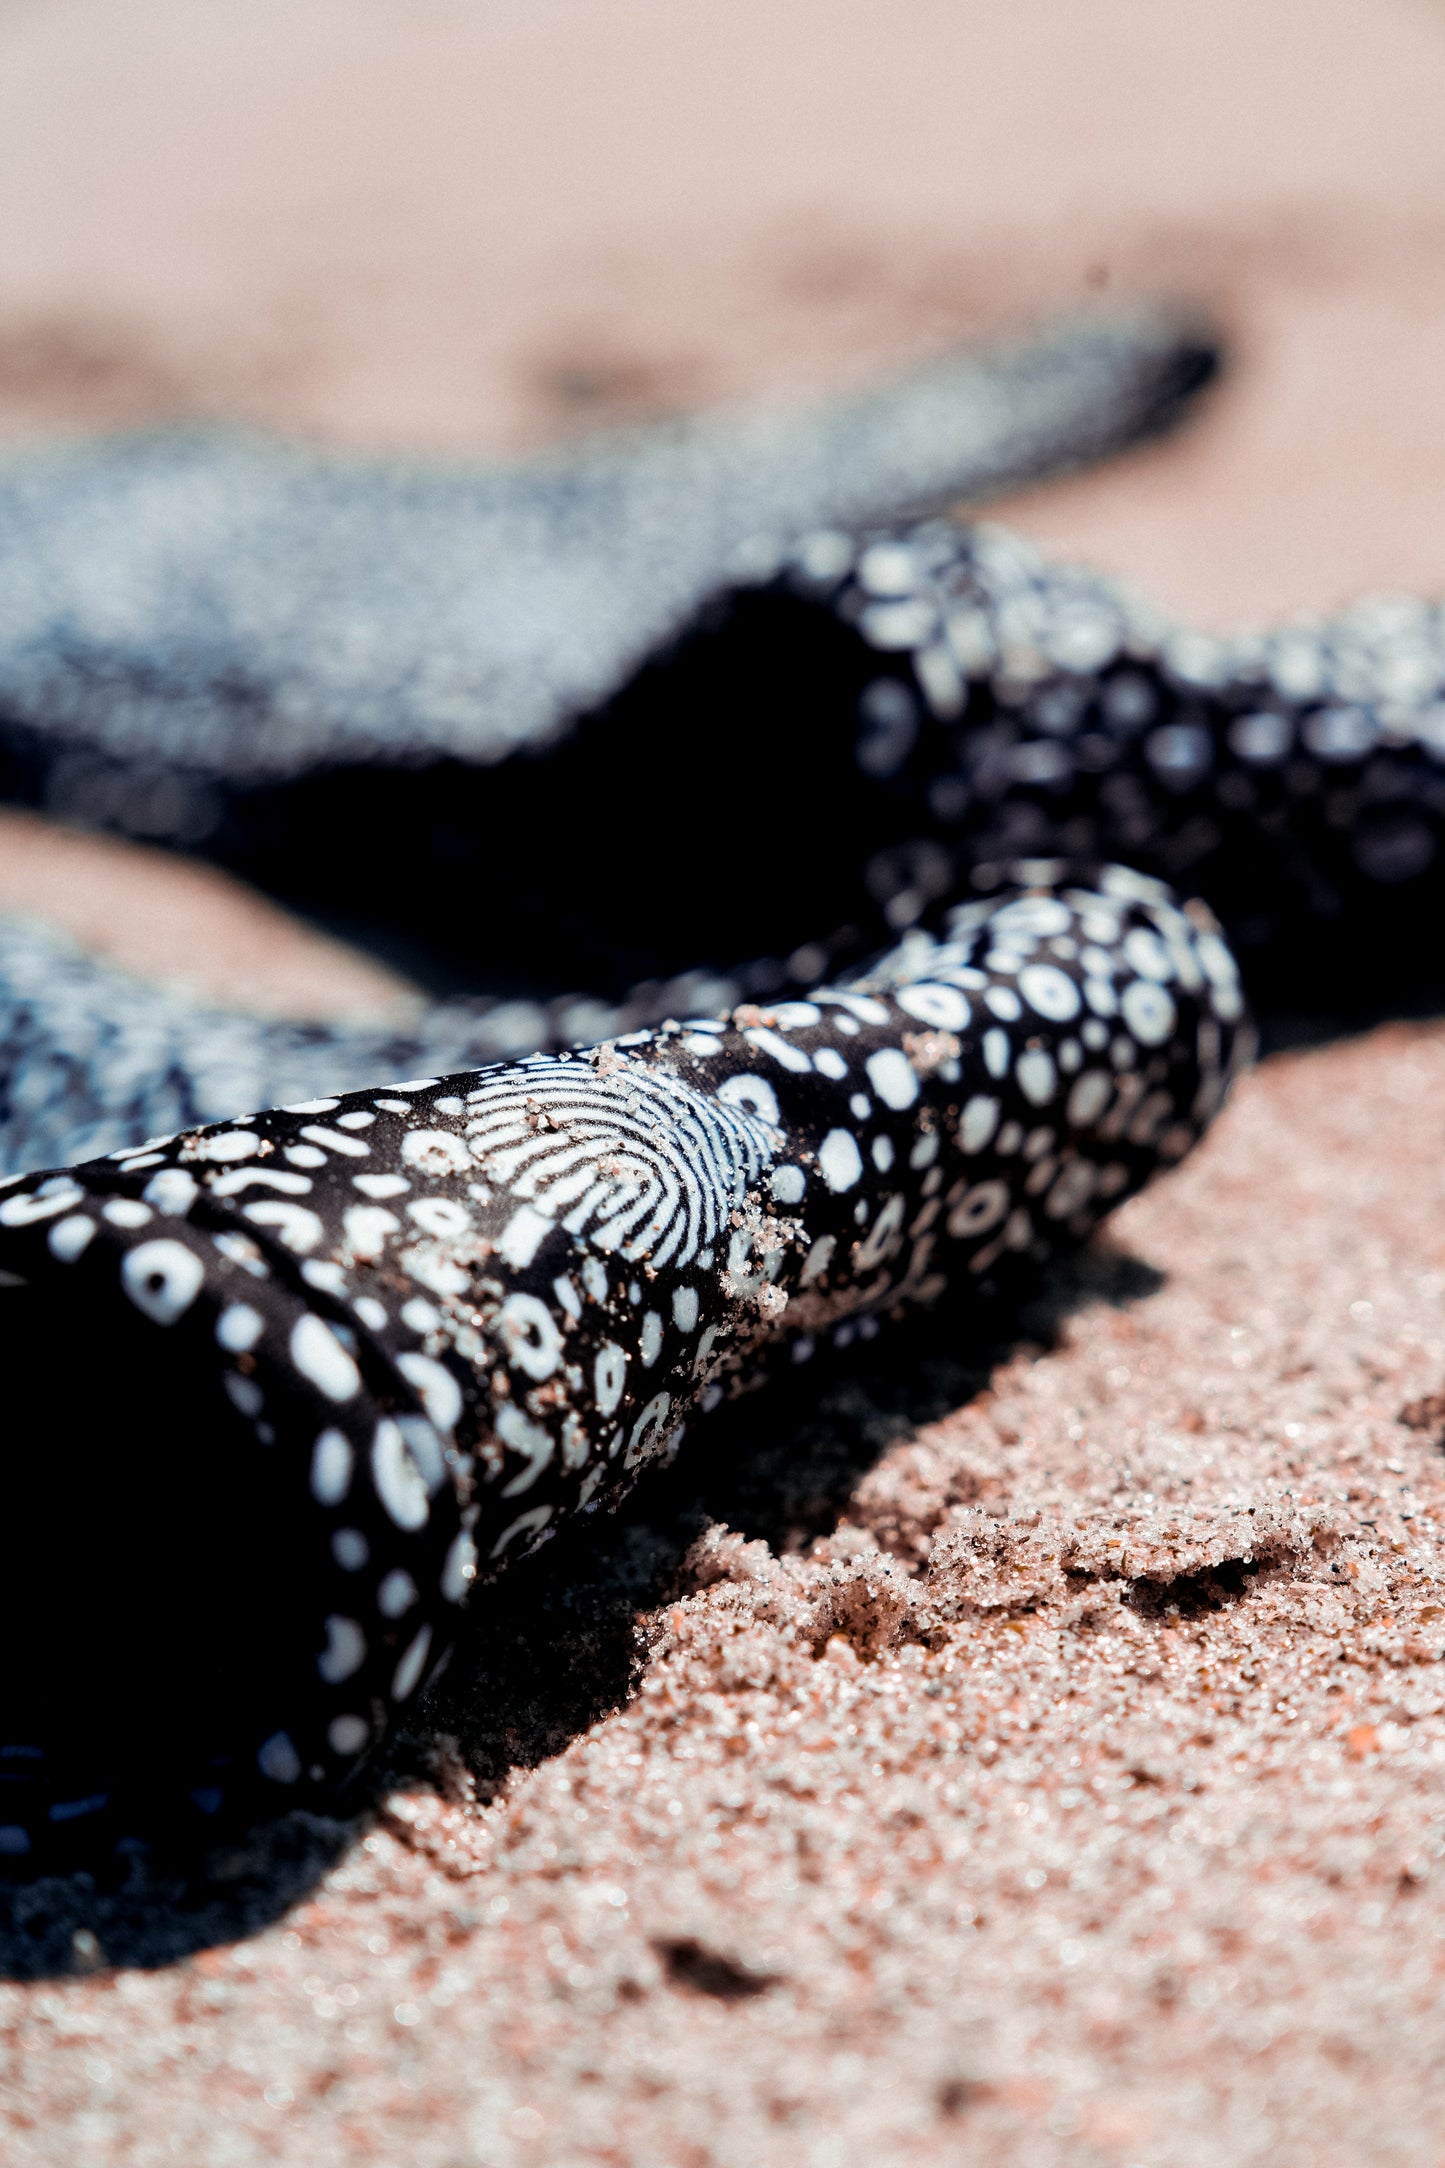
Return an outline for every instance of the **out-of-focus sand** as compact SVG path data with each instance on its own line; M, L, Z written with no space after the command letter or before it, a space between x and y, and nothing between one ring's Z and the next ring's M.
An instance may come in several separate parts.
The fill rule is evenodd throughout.
M409 983L359 951L298 922L265 898L206 865L165 856L118 839L86 836L17 810L0 811L0 910L17 911L62 926L84 946L147 978L264 1014L404 1024L416 1016L421 999Z
M835 1473L806 1513L779 1477L745 1486L697 1461L704 1503L733 1527L667 1586L669 1506L661 1493L604 1540L598 1584L569 1616L564 1580L521 1579L453 1664L451 1718L480 1797L407 1789L310 1902L259 1935L150 1973L105 1967L133 1945L80 1890L36 1893L34 1945L90 1977L0 1990L6 2159L25 2164L405 2161L420 2168L868 2162L1437 2164L1445 2061L1445 1415L1445 1034L1431 1026L1276 1060L1245 1088L1202 1153L1117 1222L1116 1241L1148 1267L1088 1277L1055 1345L1015 1355L984 1392L912 1435L884 1391L836 1391L806 1447ZM706 400L811 389L1082 296L1166 291L1212 305L1234 338L1235 373L1189 434L1008 508L1041 541L1125 572L1177 607L1214 622L1325 608L1366 587L1445 588L1445 13L1419 0L734 0L490 0L5 0L0 7L0 432L220 414L346 443L482 451ZM389 987L224 882L0 821L0 908L26 902L148 969L291 1010L389 998ZM606 1714L618 1646L588 1626L600 1586L649 1644L638 1693Z
M11 431L217 413L339 441L457 449L514 445L593 421L836 381L1023 313L1109 292L1168 291L1215 303L1240 340L1240 380L1196 442L1031 511L1037 531L1144 578L1168 601L1213 618L1316 607L1380 583L1445 585L1438 385L1445 353L1445 34L1430 0L859 0L488 0L58 0L6 0L0 31L0 426Z

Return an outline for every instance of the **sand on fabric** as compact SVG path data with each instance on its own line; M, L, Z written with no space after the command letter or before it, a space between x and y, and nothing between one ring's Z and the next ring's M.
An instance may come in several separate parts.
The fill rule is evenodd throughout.
M1114 1221L1110 1239L990 1352L945 1318L731 1414L591 1541L568 1537L481 1606L435 1711L454 1744L402 1741L373 1825L284 1827L170 1900L42 1884L12 1902L0 1948L0 2151L22 2166L388 2162L438 2168L955 2162L1148 2168L1439 2163L1445 2078L1445 1027L1400 1025L1274 1058L1246 1084L1200 1154ZM1049 547L1094 558L1215 622L1328 606L1365 586L1445 587L1439 358L1445 345L1445 11L1401 0L804 1L710 12L691 0L502 0L484 14L440 1L6 1L0 33L0 426L10 435L213 413L354 444L485 450L696 401L839 382L1046 304L1158 287L1216 304L1237 336L1238 370L1194 433L1012 508ZM190 878L137 852L103 861L11 825L37 904L163 974ZM256 997L247 896L216 881L217 990ZM298 932L296 1001L332 999Z

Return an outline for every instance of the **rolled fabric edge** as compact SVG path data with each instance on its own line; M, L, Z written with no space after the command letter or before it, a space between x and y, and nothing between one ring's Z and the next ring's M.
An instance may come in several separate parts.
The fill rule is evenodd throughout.
M466 1591L544 1543L569 1516L617 1503L645 1468L674 1454L689 1415L753 1380L771 1342L792 1337L796 1353L850 1322L1077 1246L1113 1207L1186 1152L1212 1118L1252 1043L1232 959L1208 913L1123 868L1085 874L1051 862L1017 869L1022 884L954 913L946 940L916 935L850 985L632 1033L589 1049L315 1099L0 1185L0 1359L22 1409L23 1509L11 1513L8 1641L36 1652L0 1721L0 1861L19 1870L145 1838L157 1816L204 1834L235 1813L337 1801L365 1758L446 1657ZM69 1409L52 1409L67 1347L75 1350ZM90 1572L66 1570L77 1541Z

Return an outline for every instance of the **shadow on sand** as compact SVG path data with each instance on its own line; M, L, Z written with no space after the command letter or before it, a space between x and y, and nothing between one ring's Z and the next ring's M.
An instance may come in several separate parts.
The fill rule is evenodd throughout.
M106 1967L158 1967L264 1929L316 1885L363 1832L387 1791L431 1782L437 1739L455 1738L482 1800L495 1796L514 1771L543 1763L629 1698L645 1664L645 1615L686 1590L685 1553L708 1525L718 1522L783 1552L835 1529L857 1482L894 1442L978 1395L1001 1360L1021 1347L1048 1348L1073 1312L1098 1301L1122 1307L1156 1292L1162 1276L1133 1257L1100 1243L1049 1272L1028 1299L1003 1307L953 1301L775 1376L768 1385L697 1423L677 1464L646 1479L615 1516L585 1519L476 1600L450 1665L410 1730L392 1743L338 1819L297 1813L254 1828L200 1860L134 1856L122 1867L0 1885L0 1978L74 1976Z

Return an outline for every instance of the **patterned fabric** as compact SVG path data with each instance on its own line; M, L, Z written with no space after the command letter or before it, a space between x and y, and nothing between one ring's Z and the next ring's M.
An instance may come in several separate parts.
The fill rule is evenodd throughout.
M688 1416L754 1378L770 1347L787 1340L796 1360L849 1322L1076 1246L1106 1211L1187 1150L1216 1110L1249 1042L1233 960L1206 913L1117 868L1088 881L1036 866L1025 886L959 910L944 942L916 934L855 983L464 1074L405 1079L124 1147L71 1170L9 1178L0 1191L0 1257L13 1435L45 1444L19 1453L0 1571L10 1635L31 1654L11 1682L0 1763L0 1851L27 1865L141 1838L166 1810L199 1827L264 1799L329 1799L443 1659L467 1587L543 1542L569 1516L615 1502L646 1466L675 1452Z

